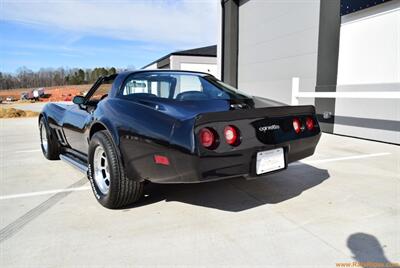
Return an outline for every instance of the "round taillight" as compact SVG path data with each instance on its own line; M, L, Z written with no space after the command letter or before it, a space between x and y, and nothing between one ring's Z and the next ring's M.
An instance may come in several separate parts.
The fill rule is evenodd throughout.
M216 136L212 130L208 128L202 128L199 133L200 141L203 147L208 148L208 149L214 147L216 143Z
M229 125L224 128L224 136L227 143L234 146L239 144L240 142L240 138L238 129L236 127Z
M293 121L293 127L296 133L299 134L301 131L301 123L299 119L298 118L294 118Z
M313 130L314 128L314 121L311 117L307 117L306 122L306 126L308 130Z

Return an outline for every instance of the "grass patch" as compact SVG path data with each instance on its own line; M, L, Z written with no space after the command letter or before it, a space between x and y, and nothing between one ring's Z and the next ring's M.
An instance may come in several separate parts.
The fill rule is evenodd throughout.
M39 112L30 111L26 111L18 109L12 108L1 108L0 111L0 118L10 118L29 117L34 117L39 115Z

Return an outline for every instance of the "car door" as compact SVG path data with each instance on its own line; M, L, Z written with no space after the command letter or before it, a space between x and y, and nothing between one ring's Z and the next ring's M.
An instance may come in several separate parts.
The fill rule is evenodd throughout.
M86 137L85 139L85 131L89 124L90 124L93 110L83 105L73 104L70 108L66 113L64 117L63 125L63 129L67 142L71 147L71 148L84 154L87 154L88 148L88 142Z
M90 125L92 121L93 114L99 102L106 98L111 88L112 82L109 77L103 77L97 80L93 86L85 96L85 100L83 104L73 104L69 110L65 113L63 124L63 130L68 144L75 150L84 154L88 154L89 138L86 132Z

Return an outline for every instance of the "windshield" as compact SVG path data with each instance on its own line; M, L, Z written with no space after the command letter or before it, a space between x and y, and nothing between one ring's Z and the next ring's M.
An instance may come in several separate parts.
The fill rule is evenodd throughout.
M139 97L162 98L172 99L180 101L191 101L202 100L221 99L225 100L238 99L248 99L250 97L242 93L230 86L221 82L212 76L194 73L166 72L141 72L139 73L135 73L128 77L121 90L122 96L133 97Z

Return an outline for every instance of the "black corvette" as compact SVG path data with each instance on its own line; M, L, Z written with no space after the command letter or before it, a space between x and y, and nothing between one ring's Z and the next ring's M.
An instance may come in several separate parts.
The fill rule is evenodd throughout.
M145 180L157 183L196 183L241 176L251 178L285 169L289 163L304 158L313 154L320 137L320 131L313 106L289 106L263 98L248 96L225 84L208 74L182 71L141 71L127 72L99 78L85 96L75 96L72 105L50 103L45 106L39 117L39 125L42 151L49 160L63 159L87 173L96 197L103 206L110 208L119 208L136 201L141 197Z

